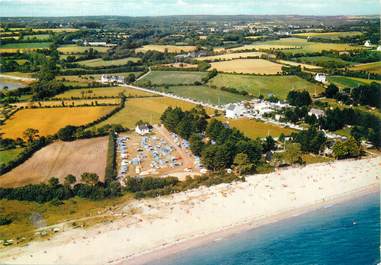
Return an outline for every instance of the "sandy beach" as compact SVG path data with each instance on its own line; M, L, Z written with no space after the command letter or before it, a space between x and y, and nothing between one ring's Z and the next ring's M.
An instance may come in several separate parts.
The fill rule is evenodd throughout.
M171 253L236 233L261 225L277 221L344 200L355 198L365 193L378 191L381 175L381 157L351 160L283 169L269 174L252 175L246 178L246 182L219 185L208 188L204 187L168 196L137 201L125 205L119 214L125 216L110 224L95 226L89 229L66 229L50 240L31 243L27 246L10 248L0 253L0 263L15 264L140 264Z

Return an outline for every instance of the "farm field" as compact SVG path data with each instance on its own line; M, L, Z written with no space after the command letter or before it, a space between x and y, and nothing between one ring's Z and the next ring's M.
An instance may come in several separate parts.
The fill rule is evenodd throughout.
M63 45L58 48L57 50L62 53L67 54L78 54L83 53L90 48L90 47L80 46L79 46L75 44L66 44L68 45ZM91 47L95 50L96 50L101 53L103 53L107 52L108 49L109 51L109 47Z
M281 99L285 99L289 91L293 89L298 90L302 90L304 89L308 91L312 94L319 93L324 91L324 88L322 86L315 84L309 82L296 76L259 76L243 75L223 74L219 74L208 82L209 85L213 85L217 87L228 87L235 88L239 90L244 90L257 97L260 95L262 95L266 97L272 94L276 96Z
M282 60L278 60L277 62L282 64L294 66L299 66L303 69L321 69L321 67L309 64L300 63L291 61Z
M50 39L50 35L48 34L38 34L34 35L25 35L24 34L23 39L28 39L33 40L31 39L35 40L33 39L40 40L46 40Z
M282 133L285 135L290 135L294 130L287 128L283 128L274 124L266 123L256 120L243 118L239 119L234 119L234 120L223 118L222 117L218 119L225 122L230 126L235 128L239 130L244 133L248 137L254 139L258 137L262 138L270 135L274 137L278 137Z
M33 73L16 72L3 72L1 73L0 74L2 76L18 77L23 78L32 78L33 74Z
M312 56L310 57L300 57L295 60L298 62L300 62L309 64L313 64L324 67L334 64L339 67L345 67L352 64L351 62L346 61L339 58L330 57L326 56Z
M48 49L51 43L49 42L33 42L31 43L11 43L0 45L0 53L13 53L17 51L18 50L23 51L27 51L39 49Z
M218 55L202 57L196 58L196 60L203 61L225 60L229 60L236 59L252 57L261 57L262 55L266 55L266 53L260 52L243 52L239 53L231 53Z
M78 64L89 67L98 67L117 66L124 65L128 63L129 62L136 62L140 61L140 58L129 57L131 58L126 58L114 60L104 60L100 58L88 60L81 61L77 62Z
M235 73L241 73L252 74L250 73L259 74L277 74L282 72L282 65L275 63L262 59L237 59L229 61L224 61L211 63L211 69L215 69L220 72Z
M43 32L47 31L52 32L74 32L79 31L79 29L73 28L40 28L42 29L37 28L33 28L32 31L35 32Z
M165 90L163 88L157 89L164 92L171 93L183 97L188 98L206 103L217 105L224 105L230 103L242 101L248 98L242 95L235 94L225 91L218 89L214 89L207 86L172 86Z
M107 99L90 99L68 100L56 100L48 101L26 102L22 102L11 104L20 107L28 108L33 107L44 107L49 106L53 107L62 106L64 103L64 106L83 106L87 105L96 106L97 104L101 105L102 104L109 104L116 105L120 104L120 99L118 98L111 98Z
M59 80L64 80L68 82L78 83L83 85L87 88L87 84L95 82L100 82L100 81L102 74L94 74L92 75L75 75L61 76L57 76L56 79ZM124 72L120 73L117 73L114 75L123 76L125 77L131 74L134 74L136 78L137 77L138 77L143 73L141 72ZM112 75L114 74L109 74Z
M358 31L351 31L349 32L310 32L293 34L293 36L305 38L312 37L326 39L333 40L337 40L342 37L350 37L359 36L363 35L363 33Z
M324 50L346 51L347 50L363 49L363 46L352 46L348 44L336 43L329 43L309 42L305 39L297 38L284 38L282 39L262 42L258 42L255 44L246 45L241 47L234 48L230 50L237 51L254 49L261 50L284 49L284 53L303 53L320 52Z
M64 99L79 98L83 98L106 97L115 97L119 95L120 93L124 93L127 96L131 97L135 97L142 96L140 97L149 96L153 96L154 94L147 92L127 87L106 87L102 88L94 88L74 89L66 91L63 93L55 96L55 98Z
M369 84L373 82L381 83L381 81L375 80L371 80L360 78L349 77L341 76L329 76L328 79L329 82L333 83L342 89L343 88L349 87L350 88L359 87L357 86Z
M132 129L135 127L137 121L142 120L148 122L152 124L158 123L162 114L168 106L176 107L180 107L184 110L189 110L196 106L194 104L175 99L166 97L151 97L149 98L129 99L126 101L125 108L106 120L97 125L97 128L107 124L120 124L125 127ZM208 113L213 113L210 109Z
M0 151L0 165L2 164L6 164L11 161L17 158L18 154L22 152L23 150L23 148L19 147L21 148L17 148L5 150Z
M173 63L169 64L166 64L160 65L165 67L182 68L187 69L191 68L195 68L196 71L198 67L198 65L196 64L180 63Z
M0 187L10 187L21 186L29 184L35 184L48 181L52 177L58 177L63 184L64 177L70 174L76 176L78 181L81 174L85 172L95 173L99 176L101 181L103 181L105 172L107 151L108 141L108 137L100 137L96 138L88 139L66 142L59 141L51 144L34 153L32 157L25 162L4 175L0 176Z
M144 52L142 53L149 51L158 51L164 53L166 49L169 53L176 53L187 52L191 52L196 50L196 46L185 46L167 45L146 45L144 46L135 50L137 52Z
M193 84L197 81L200 82L207 74L208 73L204 72L180 71L153 71L137 82L139 84L143 84L149 81L154 85L174 85L189 84Z
M68 125L73 125L77 126L86 124L110 112L115 107L111 106L101 106L99 107L89 107L67 108L53 108L31 109L26 109L20 110L16 113L2 125L0 127L0 133L3 133L3 138L12 138L23 137L23 132L28 128L39 129L39 135L42 136L51 135L55 133L60 129Z
M366 71L371 73L380 74L381 74L381 62L375 62L373 63L359 64L352 67L350 70L357 71Z

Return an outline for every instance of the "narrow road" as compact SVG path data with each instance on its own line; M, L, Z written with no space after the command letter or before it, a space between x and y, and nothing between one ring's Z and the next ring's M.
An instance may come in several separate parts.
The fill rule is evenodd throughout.
M149 69L147 73L143 74L143 75L136 79L136 81L138 81L146 76L151 73L151 67L147 68Z

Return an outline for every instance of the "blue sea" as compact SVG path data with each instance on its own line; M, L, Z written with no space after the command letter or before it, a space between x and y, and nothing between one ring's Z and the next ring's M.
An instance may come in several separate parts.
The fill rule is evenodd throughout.
M370 265L380 263L380 197L378 193L373 193L354 200L323 208L312 212L258 228L192 249L187 250L154 262L151 264L164 265L237 265L249 264L272 265L287 264L304 265L342 265Z

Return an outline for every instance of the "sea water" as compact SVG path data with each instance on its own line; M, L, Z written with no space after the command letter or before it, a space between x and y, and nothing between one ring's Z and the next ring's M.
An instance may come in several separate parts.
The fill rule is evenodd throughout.
M328 264L337 265L341 264L350 265L370 265L380 263L380 197L378 193L373 193L347 202L325 207L309 213L291 218L228 237L155 261L149 264L170 265L215 265L219 264L228 265L252 264L267 265L292 264L324 265Z

